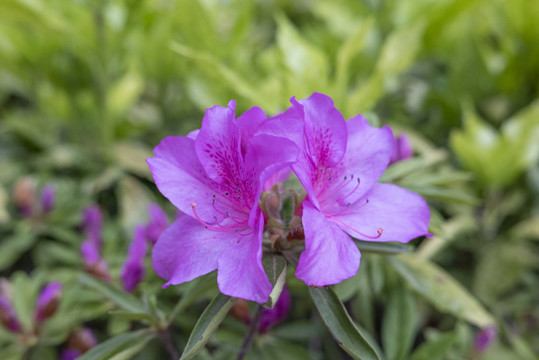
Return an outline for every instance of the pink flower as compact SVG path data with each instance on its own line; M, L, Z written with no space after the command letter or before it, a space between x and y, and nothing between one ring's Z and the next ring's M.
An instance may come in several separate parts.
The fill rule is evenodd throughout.
M297 144L302 144L299 160L292 167L307 192L307 197L303 202L302 220L305 236L305 251L301 254L295 275L308 285L323 286L338 283L355 275L359 268L360 253L350 236L363 240L405 242L420 236L427 235L430 213L428 205L419 195L394 185L376 183L388 165L393 151L393 134L389 127L374 128L360 115L346 121L326 95L315 93L299 102L292 98L292 107L277 118L272 126L273 133L279 134L279 124L300 123L300 132L291 136Z
M154 150L155 157L147 160L158 189L185 215L178 219L161 235L153 250L152 263L158 275L168 280L165 286L179 284L218 269L217 282L222 293L232 296L265 303L272 287L262 267L262 236L264 221L258 202L264 184L274 173L292 164L297 157L297 148L290 140L257 132L258 127L267 120L262 110L254 107L235 120L235 102L231 101L227 107L214 106L206 111L200 132L193 132L187 137L166 137Z

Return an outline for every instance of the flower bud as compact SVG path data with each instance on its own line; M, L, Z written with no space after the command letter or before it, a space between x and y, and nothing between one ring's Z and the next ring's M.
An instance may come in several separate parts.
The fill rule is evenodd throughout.
M91 330L87 328L82 328L71 334L68 340L67 344L67 348L62 351L60 358L62 360L75 360L81 355L88 351L93 347L97 345L97 340L95 336Z
M56 312L58 308L60 302L62 289L62 284L59 282L52 282L45 287L42 291L38 298L37 302L37 306L35 314L35 319L37 323L41 323L53 316Z
M43 213L48 213L52 211L54 207L55 203L55 191L54 186L48 184L43 187L41 195L41 201L42 209Z
M101 236L103 224L103 215L99 207L95 205L87 207L84 211L83 216L83 227L88 239L95 242L96 249L100 252L102 248L102 240Z
M237 299L236 301L230 310L229 314L232 316L245 324L249 324L251 320L250 312L248 304L248 301L247 301L243 299Z
M9 298L5 294L0 294L0 321L5 328L9 331L15 333L19 332L22 329L15 311Z
M485 351L491 346L493 342L497 337L497 329L493 327L488 327L480 330L480 332L476 334L475 339L475 350L480 353Z
M35 182L32 178L27 177L23 177L16 182L13 195L15 205L20 214L24 217L32 217L34 210L36 185Z
M167 228L168 224L168 218L166 214L157 204L154 203L149 206L150 219L146 227L146 235L148 240L151 244L155 244L163 231Z
M96 246L96 242L88 239L81 244L81 253L85 269L89 273L105 281L110 281L110 274L108 269L108 265L104 259L102 259L100 254Z
M146 234L145 227L141 225L138 225L135 230L133 238L129 248L128 255L121 272L121 276L124 289L130 293L142 280L145 274L144 259L147 251Z
M286 286L285 286L282 291L278 300L273 309L264 309L260 322L259 327L259 332L264 333L268 331L276 324L284 319L288 313L291 303L291 296Z
M394 144L393 153L389 164L393 164L400 161L405 160L413 156L413 150L410 142L406 134L403 133L394 139Z

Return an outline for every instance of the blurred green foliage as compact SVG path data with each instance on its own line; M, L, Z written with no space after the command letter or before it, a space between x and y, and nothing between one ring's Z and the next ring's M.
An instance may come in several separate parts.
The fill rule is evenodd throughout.
M135 224L147 221L147 203L165 202L156 190L144 160L163 136L180 135L199 127L205 108L237 99L239 114L252 106L261 106L270 116L288 108L290 97L305 98L315 91L327 93L347 118L361 112L375 124L387 124L410 135L417 157L391 166L381 179L423 194L433 209L431 228L436 237L412 242L413 254L389 255L365 249L359 274L334 288L356 323L349 325L368 332L388 359L534 359L539 353L539 251L539 2L527 0L308 1L262 0L145 0L3 0L0 4L0 274L12 281L18 314L28 328L37 290L49 278L61 279L65 286L62 305L37 344L27 343L0 329L0 347L3 359L55 359L71 331L85 323L95 329L107 346L100 348L102 358L158 358L165 356L162 329L173 329L173 345L182 350L202 309L217 292L213 278L160 291L161 280L150 270L136 295L129 295L113 284L104 284L84 275L79 253L81 209L96 202L105 210L104 255L116 280ZM304 288L289 269L288 283L295 303L287 321L256 340L250 358L344 358L344 354L333 341ZM21 218L12 199L16 181L29 175L40 185L51 182L57 190L57 204L52 214L29 218ZM227 317L199 359L227 359L236 355L247 327ZM473 350L473 337L479 326L491 324L494 316L500 336L484 354Z

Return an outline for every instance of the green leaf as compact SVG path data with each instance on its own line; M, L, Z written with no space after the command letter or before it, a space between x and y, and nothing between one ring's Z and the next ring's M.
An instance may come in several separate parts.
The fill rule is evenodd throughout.
M408 245L400 243L383 242L379 242L365 241L354 239L356 245L360 251L365 252L375 253L385 255L392 255L411 251L411 247Z
M0 271L6 269L12 265L27 251L33 246L37 238L33 232L29 229L23 229L12 236L4 238L0 241Z
M400 255L386 258L396 271L402 277L420 294L424 297L440 311L446 312L480 327L491 326L495 324L495 320L471 294L445 271L436 265L425 259L416 256L412 254L400 254Z
M79 279L82 283L96 291L126 311L132 313L146 313L146 310L142 302L141 302L131 294L121 290L113 285L109 283L104 282L86 274L83 273L79 274Z
M130 350L134 348L138 351L149 341L155 337L155 332L146 329L136 331L123 334L116 336L94 347L86 353L79 357L78 360L107 360L126 351Z
M272 309L275 305L282 291L286 281L286 260L282 256L278 255L266 255L262 260L263 266L269 280L273 287L272 291L269 296L268 300L263 306L267 308Z
M108 313L114 317L117 317L122 319L138 321L145 321L151 323L155 322L155 318L145 313L135 313L123 311L111 311Z
M449 350L458 339L457 332L451 332L442 335L421 345L417 350L415 350L411 357L411 360L430 360L445 359L446 354Z
M408 354L412 346L415 335L417 320L417 313L414 300L411 294L402 286L398 286L392 290L384 314L382 326L382 343L386 354L387 360L396 360L407 359Z
M277 24L277 44L280 50L285 65L289 72L287 78L291 79L289 83L289 93L294 94L299 97L307 96L312 92L326 87L328 78L329 70L328 58L322 50L307 41L287 18L283 15L276 16Z
M203 348L224 318L236 300L236 299L222 294L218 294L207 307L201 315L192 331L181 357L180 360L186 360L192 358Z
M179 314L192 303L197 300L198 300L204 295L211 290L216 287L216 277L214 272L209 274L195 279L186 284L183 289L182 296L171 312L169 316L169 323L171 323L176 317Z
M348 354L357 359L365 360L381 358L374 348L354 323L348 314L343 304L332 289L328 288L314 288L310 287L309 292L324 322L338 343Z

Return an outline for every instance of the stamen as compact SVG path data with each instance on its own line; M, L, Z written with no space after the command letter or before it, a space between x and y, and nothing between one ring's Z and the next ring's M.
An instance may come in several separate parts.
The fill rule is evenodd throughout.
M347 198L353 194L358 188L360 185L360 178L357 178L357 183L353 190L351 191L345 196L338 199L337 202L339 202Z
M223 226L219 224L217 224L218 227L213 226L207 223L203 220L201 219L196 210L196 202L192 201L190 203L194 215L197 220L208 229L219 231L225 229L227 229L237 227L238 224L240 224L241 223L233 224L234 225ZM246 220L243 224L247 222Z
M381 227L377 229L377 235L375 236L367 235L348 225L344 223L338 219L332 216L326 215L326 217L330 218L342 225L350 229L364 237L370 239L375 240L380 238L383 232L383 228L381 228Z

